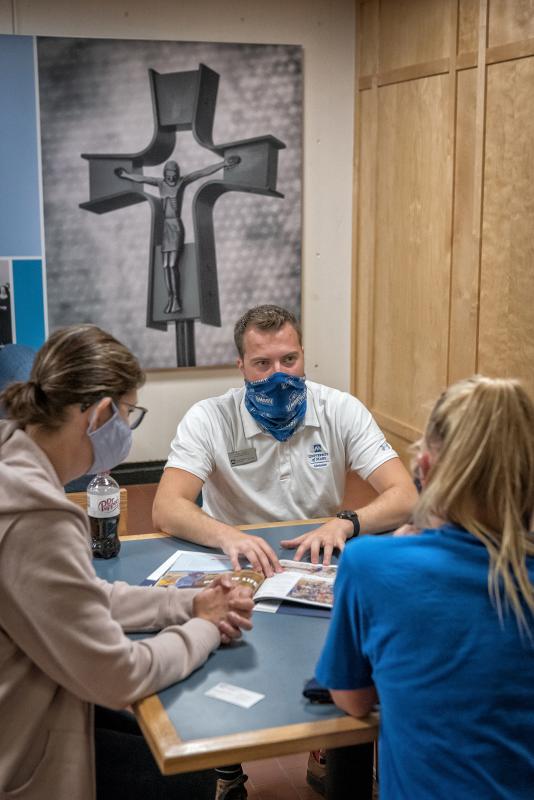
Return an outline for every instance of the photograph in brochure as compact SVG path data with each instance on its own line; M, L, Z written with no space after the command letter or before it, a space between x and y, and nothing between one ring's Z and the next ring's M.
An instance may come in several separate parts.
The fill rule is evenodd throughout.
M235 582L252 588L257 610L276 611L279 602L289 602L329 609L333 604L333 586L337 570L337 566L329 566L285 560L279 561L284 571L266 579L262 574L251 569L233 570L230 559L222 555L178 550L145 580L145 585L174 586L178 588L205 588L218 576L225 573Z

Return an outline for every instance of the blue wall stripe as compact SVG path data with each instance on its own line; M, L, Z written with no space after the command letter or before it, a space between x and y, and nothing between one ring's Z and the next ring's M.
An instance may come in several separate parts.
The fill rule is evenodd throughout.
M16 342L38 349L45 340L43 286L43 266L41 260L34 259L30 260L16 260L12 262L13 288L15 315L15 330Z
M42 256L39 171L33 37L0 35L0 256Z

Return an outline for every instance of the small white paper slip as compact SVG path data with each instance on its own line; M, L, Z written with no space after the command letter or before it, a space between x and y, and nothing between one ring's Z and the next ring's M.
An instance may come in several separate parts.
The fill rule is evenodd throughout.
M265 695L236 686L228 683L221 682L205 692L205 695L217 699L245 708L250 708L265 697Z
M253 610L255 612L276 613L279 608L281 604L281 601L271 600L266 600L255 603Z

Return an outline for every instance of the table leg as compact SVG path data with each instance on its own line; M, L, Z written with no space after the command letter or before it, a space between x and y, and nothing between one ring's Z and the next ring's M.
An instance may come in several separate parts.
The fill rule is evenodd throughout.
M349 746L327 751L326 765L326 800L371 800L373 783L373 765L374 747L373 743Z

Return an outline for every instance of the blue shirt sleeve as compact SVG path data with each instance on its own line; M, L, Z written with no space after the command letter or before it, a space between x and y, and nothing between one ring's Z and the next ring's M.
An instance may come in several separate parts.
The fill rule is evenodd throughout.
M365 654L365 636L367 627L361 596L361 582L359 578L360 567L358 556L359 546L363 540L351 543L344 551L334 589L334 602L333 615L324 646L316 668L316 677L320 684L330 689L347 690L366 688L373 685L371 665Z

